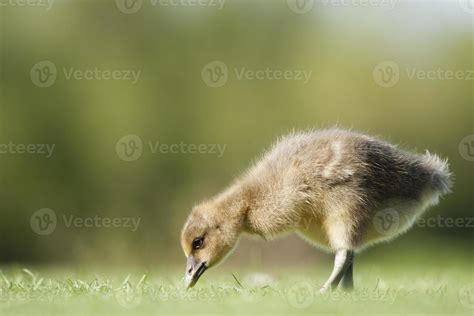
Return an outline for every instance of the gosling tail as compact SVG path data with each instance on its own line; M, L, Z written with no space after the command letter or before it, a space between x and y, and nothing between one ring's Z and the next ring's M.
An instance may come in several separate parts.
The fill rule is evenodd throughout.
M442 159L438 156L427 151L423 156L423 164L431 173L431 178L430 185L434 190L438 192L440 196L450 193L453 185L453 175L449 169L449 165L447 159Z

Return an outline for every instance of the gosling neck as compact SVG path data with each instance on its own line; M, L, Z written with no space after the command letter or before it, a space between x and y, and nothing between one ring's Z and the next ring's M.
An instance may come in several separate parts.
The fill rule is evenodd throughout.
M259 232L255 230L248 216L256 210L256 206L255 199L256 189L242 183L236 183L228 188L216 197L215 201L221 210L225 213L229 220L234 220L237 225L239 233L246 232L253 234L257 234L262 236Z
M220 209L228 216L232 218L239 218L242 223L245 222L248 210L250 206L250 202L248 194L246 194L246 190L243 189L241 185L234 184L229 187L218 195L214 200Z

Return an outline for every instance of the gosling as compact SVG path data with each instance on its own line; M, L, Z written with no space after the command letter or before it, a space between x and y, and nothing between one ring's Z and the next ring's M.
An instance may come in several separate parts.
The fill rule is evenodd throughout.
M185 282L187 288L193 287L205 270L221 262L235 247L242 233L257 234L267 241L285 232L294 232L316 246L336 254L332 273L319 291L324 292L337 288L340 282L344 289L353 289L353 276L354 254L370 246L383 241L389 241L408 230L427 208L437 204L441 196L450 192L452 181L447 162L428 152L423 155L409 153L374 137L342 129L329 129L293 133L282 138L251 168L221 193L193 208L182 230L181 243L187 260Z

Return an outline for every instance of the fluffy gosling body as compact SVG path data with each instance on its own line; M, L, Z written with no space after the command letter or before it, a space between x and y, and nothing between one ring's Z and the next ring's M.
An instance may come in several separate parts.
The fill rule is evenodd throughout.
M293 133L282 138L251 168L220 194L194 207L182 230L181 244L187 259L185 282L187 287L192 287L206 269L222 261L233 249L242 233L256 234L267 240L286 232L295 232L314 245L336 253L333 271L321 291L337 287L341 280L345 288L353 288L352 276L354 253L376 243L390 240L408 230L422 213L430 206L437 204L440 197L451 190L451 175L446 162L428 152L422 155L405 152L392 145L371 136L338 129ZM386 210L398 219L395 229L384 231L374 224L375 217L383 215Z

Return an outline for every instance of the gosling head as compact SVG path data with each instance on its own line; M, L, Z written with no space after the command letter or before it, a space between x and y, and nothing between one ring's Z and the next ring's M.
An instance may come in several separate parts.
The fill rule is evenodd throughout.
M193 208L183 228L181 238L181 243L184 253L187 258L186 271L184 282L187 288L193 287L201 276L207 269L216 265L224 259L231 251L237 243L242 227L242 220L237 216L211 202L206 202Z

